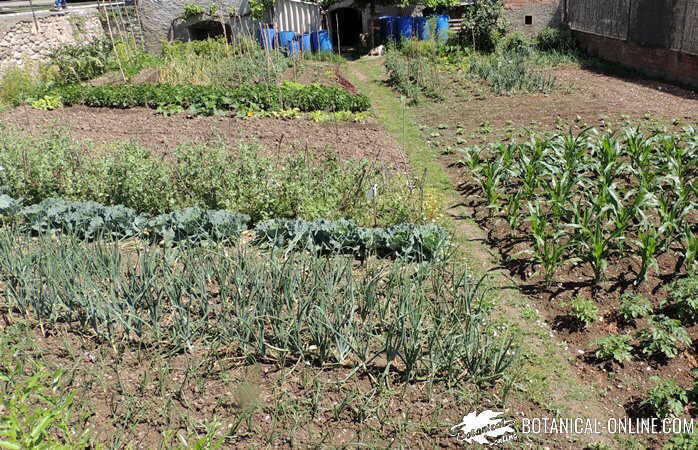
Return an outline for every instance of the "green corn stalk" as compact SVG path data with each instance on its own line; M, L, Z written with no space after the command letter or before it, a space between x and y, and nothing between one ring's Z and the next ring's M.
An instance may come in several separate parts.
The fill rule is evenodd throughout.
M646 225L638 232L638 239L636 243L638 250L638 254L641 259L641 268L638 274L635 284L637 284L646 281L648 269L653 267L656 271L660 271L656 259L656 255L659 249L663 246L661 238L662 234L660 230L650 226Z

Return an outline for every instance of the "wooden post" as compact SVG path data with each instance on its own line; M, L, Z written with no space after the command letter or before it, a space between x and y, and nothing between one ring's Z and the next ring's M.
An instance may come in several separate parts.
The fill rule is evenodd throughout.
M115 47L115 43L114 38L113 31L111 27L111 22L107 11L103 4L103 0L98 0L98 8L101 8L104 14L107 24L108 31L110 38L111 43L113 48ZM121 59L118 54L118 52L115 52L120 71L125 84L126 79L122 64Z
M38 22L36 17L35 10L33 4L33 0L29 0L31 10L35 27L37 34L39 31Z
M341 55L341 46L339 30L339 26L338 15L336 11L335 12L335 22L336 26L337 44L337 54Z

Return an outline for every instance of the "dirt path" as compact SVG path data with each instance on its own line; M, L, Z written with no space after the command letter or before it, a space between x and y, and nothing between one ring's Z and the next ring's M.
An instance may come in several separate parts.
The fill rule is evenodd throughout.
M613 405L604 404L594 387L583 383L576 373L573 365L566 355L565 344L553 336L552 331L540 318L530 300L511 287L516 283L497 269L497 259L484 243L485 238L483 230L470 220L455 189L458 180L449 176L434 150L422 139L414 117L410 116L394 93L383 85L382 59L357 60L347 66L348 77L360 90L371 98L375 113L387 129L404 145L414 170L427 173L427 185L442 192L448 204L446 211L451 218L455 236L461 254L476 275L490 273L489 283L496 292L495 316L516 335L521 346L521 363L513 376L515 389L505 404L506 411L514 417L578 417L595 419L605 423L609 417L625 416ZM582 448L585 444L602 443L613 447L617 445L609 435L583 435L519 435L517 446L523 444L548 446L552 448Z

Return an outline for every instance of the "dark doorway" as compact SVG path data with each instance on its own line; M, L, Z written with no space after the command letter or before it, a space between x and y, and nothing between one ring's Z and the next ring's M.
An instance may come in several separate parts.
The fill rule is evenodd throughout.
M353 47L360 45L360 35L363 31L362 16L359 10L352 8L339 8L332 11L330 17L333 34L332 38L334 46Z
M227 24L221 24L221 22L208 20L209 21L202 21L189 26L189 35L191 40L205 40L210 38L215 39L223 36L227 36L228 41L231 42L231 27ZM225 26L225 34L223 28Z

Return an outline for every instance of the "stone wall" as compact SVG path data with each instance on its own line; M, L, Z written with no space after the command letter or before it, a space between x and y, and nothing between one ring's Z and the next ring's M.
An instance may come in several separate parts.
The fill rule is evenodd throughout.
M22 14L21 18L0 23L0 73L4 72L9 68L15 66L22 66L32 61L39 61L47 57L52 51L65 45L88 42L104 35L104 30L95 9L88 10L71 12L57 15L45 15L37 17L38 31L31 14Z
M505 0L505 16L512 31L518 31L530 35L536 34L547 26L556 27L563 23L564 0Z

